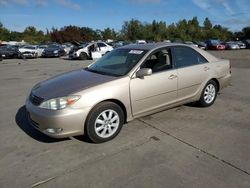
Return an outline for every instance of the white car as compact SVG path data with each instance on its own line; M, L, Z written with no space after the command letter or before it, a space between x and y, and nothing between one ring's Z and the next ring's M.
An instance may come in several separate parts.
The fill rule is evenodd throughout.
M144 40L136 40L136 44L145 44L148 43Z
M39 45L38 47L37 45L38 57L41 57L43 52L48 46L49 45Z
M62 43L62 46L64 50L66 55L68 55L73 48L74 46L72 44L68 43L64 43L63 45Z
M80 46L75 50L71 52L70 51L69 58L74 59L78 59L85 60L89 58L96 59L96 58L100 58L105 54L113 50L113 47L104 42L90 42L92 43L87 43Z
M38 57L38 51L36 46L30 45L28 45L26 46L21 47L18 49L19 53L19 57L23 57L36 58Z
M193 43L194 42L189 41L185 41L184 43L193 47L197 47L198 49L198 45Z

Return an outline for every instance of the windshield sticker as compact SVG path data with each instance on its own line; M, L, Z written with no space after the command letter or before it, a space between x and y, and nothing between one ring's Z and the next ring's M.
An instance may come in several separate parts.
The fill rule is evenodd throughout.
M138 55L143 53L143 51L139 50L130 50L130 52L128 53L133 54L138 54Z

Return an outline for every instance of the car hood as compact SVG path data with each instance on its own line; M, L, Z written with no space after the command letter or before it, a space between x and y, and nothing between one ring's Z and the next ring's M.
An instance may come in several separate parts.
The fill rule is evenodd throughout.
M33 87L32 92L35 95L44 98L45 100L53 98L67 96L74 93L78 92L84 89L90 88L103 83L117 79L117 77L109 76L90 72L83 69L79 70L78 70L62 74L44 81L39 83Z
M19 51L22 52L36 52L37 50L36 49L32 49L20 48Z

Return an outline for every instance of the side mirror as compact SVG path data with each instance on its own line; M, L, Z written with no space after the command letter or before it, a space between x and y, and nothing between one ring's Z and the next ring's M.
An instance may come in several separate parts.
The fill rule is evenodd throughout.
M152 69L148 68L143 68L139 70L136 72L136 77L139 78L143 78L144 76L148 76L152 75Z

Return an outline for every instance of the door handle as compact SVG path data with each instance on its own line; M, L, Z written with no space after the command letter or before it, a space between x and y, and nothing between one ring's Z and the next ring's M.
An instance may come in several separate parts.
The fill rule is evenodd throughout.
M207 71L211 68L208 67L204 67L204 71Z
M168 79L172 79L170 80L177 78L177 77L178 76L173 74L169 76Z

